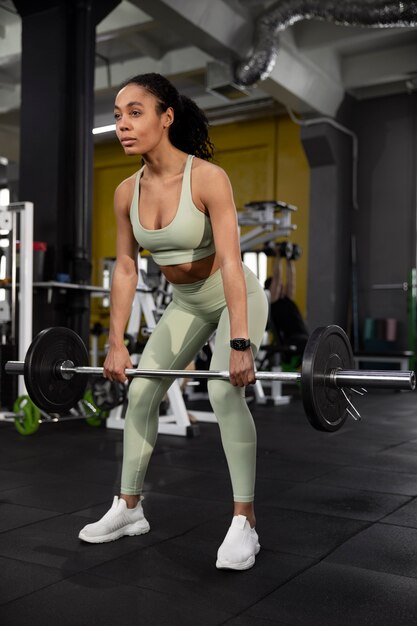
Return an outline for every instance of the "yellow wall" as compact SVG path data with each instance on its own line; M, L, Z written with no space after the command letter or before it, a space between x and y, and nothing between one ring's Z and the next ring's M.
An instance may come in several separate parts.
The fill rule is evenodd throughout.
M242 209L245 203L257 200L281 200L298 206L298 212L292 215L292 221L298 227L290 239L303 247L303 256L297 262L297 282L296 301L305 316L307 281L308 211L309 181L309 169L299 138L299 128L287 117L271 117L266 119L215 126L211 128L210 135L216 149L215 161L225 169L232 181L237 209ZM101 258L115 255L116 234L113 207L113 194L118 184L140 167L140 160L126 157L117 142L96 145L94 167L93 239L93 280L95 284L101 284ZM94 306L92 315L96 322L99 311Z
M126 178L139 169L140 165L140 159L127 158L117 141L104 144L99 144L95 146L94 164L92 243L93 279L94 284L101 284L101 258L115 256L116 250L116 229L113 205L114 192L117 186Z
M276 171L275 198L298 206L298 211L292 215L292 223L298 227L290 237L291 242L301 245L303 252L302 256L296 263L296 295L295 299L304 317L306 316L307 293L307 271L309 220L309 167L300 140L300 127L295 124L287 117L281 117L277 123L276 134Z

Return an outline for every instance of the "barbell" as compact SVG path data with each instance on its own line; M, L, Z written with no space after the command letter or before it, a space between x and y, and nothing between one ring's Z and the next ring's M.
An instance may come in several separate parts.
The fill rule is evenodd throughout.
M417 384L414 371L396 371L379 370L373 371L353 370L353 354L350 342L344 330L335 324L318 328L310 335L304 353L301 372L256 371L256 379L263 381L279 381L293 384L300 383L303 405L308 419L314 428L322 431L333 432L341 428L351 411L352 404L350 400L352 389L365 387L410 390L414 390ZM93 375L103 375L103 367L88 367L88 351L80 337L73 331L64 327L53 327L41 331L33 340L26 354L25 361L8 361L5 365L5 371L10 374L23 374L27 391L34 404L48 413L65 414L83 398L87 383L87 377ZM150 370L139 369L125 369L126 377L163 378L197 378L229 380L229 371Z

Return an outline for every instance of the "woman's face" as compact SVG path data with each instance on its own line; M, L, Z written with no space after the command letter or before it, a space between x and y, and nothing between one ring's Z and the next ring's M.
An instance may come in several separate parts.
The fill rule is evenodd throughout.
M158 102L155 96L150 93L144 88L135 84L129 84L120 90L116 97L114 111L116 126L116 134L127 155L143 155L148 153L158 146L163 138L167 136L167 129L173 120L173 113L170 107L162 114L157 111Z

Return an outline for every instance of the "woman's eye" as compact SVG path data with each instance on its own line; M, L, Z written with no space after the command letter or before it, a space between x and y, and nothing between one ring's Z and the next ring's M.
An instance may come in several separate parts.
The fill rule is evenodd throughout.
M121 119L120 118L120 114L119 113L115 113L114 115L114 119L117 120Z
M141 113L142 112L138 111L135 110L131 112L131 115L135 117L140 115Z

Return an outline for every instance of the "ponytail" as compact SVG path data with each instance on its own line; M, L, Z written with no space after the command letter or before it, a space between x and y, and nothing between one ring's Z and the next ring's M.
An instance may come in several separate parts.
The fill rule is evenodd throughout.
M174 121L169 130L169 138L174 146L188 154L193 154L198 157L205 160L213 160L214 147L209 138L208 127L208 121L204 113L196 104L193 100L183 95L179 95L178 102L178 107L174 109Z

